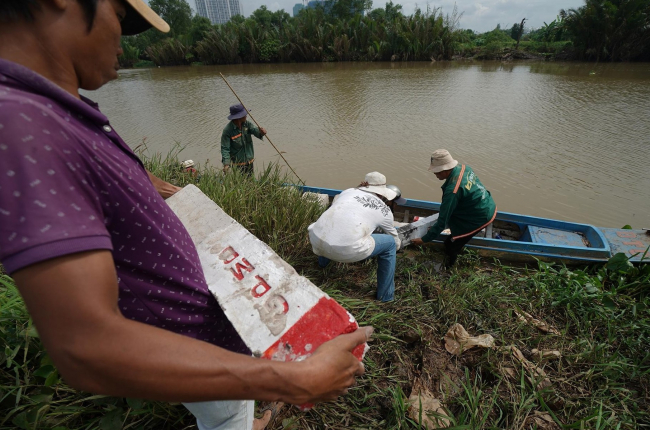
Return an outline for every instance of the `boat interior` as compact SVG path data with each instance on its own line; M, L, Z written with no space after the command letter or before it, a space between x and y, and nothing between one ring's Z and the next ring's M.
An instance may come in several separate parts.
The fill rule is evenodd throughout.
M478 247L501 248L510 247L521 248L521 251L540 252L549 249L565 248L569 250L581 249L600 253L600 251L609 253L609 245L600 231L593 226L503 212L499 212L494 222L474 237L470 243ZM401 227L423 218L438 213L441 203L409 199L403 206L395 206L393 210L396 226ZM303 187L303 191L321 195L321 201L330 203L339 190L307 187Z

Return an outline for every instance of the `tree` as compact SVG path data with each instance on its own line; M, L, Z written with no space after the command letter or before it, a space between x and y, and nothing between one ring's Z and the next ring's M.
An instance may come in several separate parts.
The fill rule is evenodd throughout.
M362 14L366 11L370 10L372 6L372 0L324 0L324 9L332 16L339 19L346 20L358 14Z
M521 37L523 35L524 29L524 24L527 18L523 18L520 24L515 23L511 29L511 36L514 40L518 41L517 42L515 49L517 50L518 49Z
M646 0L585 0L585 5L577 9L561 10L560 15L563 19L565 28L579 56L586 59L619 61L642 60L650 60L650 2Z
M272 24L280 29L282 29L283 26L290 21L291 17L292 16L288 13L283 10L285 9L281 9L273 13L271 21Z
M273 16L273 12L267 9L266 5L263 5L251 14L251 18L257 22L260 26L268 28L271 24Z
M212 29L211 21L207 18L197 15L192 18L189 33L190 40L192 45L204 39L206 34Z
M190 30L192 19L192 11L190 6L186 0L150 0L149 5L153 11L154 11L170 25L169 37L175 37L187 34Z
M282 9L275 12L268 10L266 6L263 5L252 13L250 18L254 20L260 26L267 29L273 26L280 28L286 23L290 20L291 16L286 12Z
M398 4L394 4L392 1L387 2L385 6L385 10L386 20L388 21L392 21L403 16L402 13L402 5Z
M510 37L515 40L517 40L519 33L519 25L518 23L514 23L512 27L510 33Z
M377 8L368 13L368 17L372 20L374 21L381 22L385 21L385 15L386 17L385 9Z

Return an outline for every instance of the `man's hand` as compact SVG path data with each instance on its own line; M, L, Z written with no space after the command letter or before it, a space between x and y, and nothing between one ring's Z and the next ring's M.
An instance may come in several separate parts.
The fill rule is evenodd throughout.
M260 127L260 132L262 136L266 135L267 133L266 129L262 127Z
M321 345L312 356L300 364L304 365L302 376L298 378L297 383L304 390L304 394L286 400L290 403L297 404L314 403L334 400L340 396L347 394L348 390L355 382L356 377L364 374L365 370L364 365L351 353L355 348L369 340L373 332L373 327L362 327L352 333L341 335Z
M421 246L425 244L421 238L416 238L411 240L411 244Z
M162 180L153 175L151 172L147 171L149 178L159 194L165 199L169 198L177 192L181 190L182 188Z

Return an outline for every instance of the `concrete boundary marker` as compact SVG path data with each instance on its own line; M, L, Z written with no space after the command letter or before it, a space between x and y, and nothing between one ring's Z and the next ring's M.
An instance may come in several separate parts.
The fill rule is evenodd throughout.
M341 334L351 332L359 328L355 318L341 306L306 278L300 275L271 249L228 215L214 202L193 185L188 185L166 201L185 226L197 249L209 288L237 331L256 357L284 361L300 361L310 356L319 345ZM367 349L367 343L354 349L353 354L361 361Z

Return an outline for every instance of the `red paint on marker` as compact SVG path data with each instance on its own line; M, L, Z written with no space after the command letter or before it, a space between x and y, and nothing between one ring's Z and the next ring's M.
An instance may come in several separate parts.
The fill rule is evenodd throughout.
M265 351L262 357L268 359L283 359L283 361L291 361L309 356L323 343L328 341L341 334L354 332L358 327L356 321L350 323L350 316L347 311L331 298L323 297L309 310L274 344ZM361 345L354 349L353 354L361 360L365 345Z
M356 321L351 322L349 313L332 298L323 297L309 310L274 344L263 353L262 358L284 361L290 361L301 360L309 356L322 344L342 334L354 332L359 327ZM365 348L365 343L356 347L351 353L362 361ZM300 410L309 410L313 404L300 405Z

